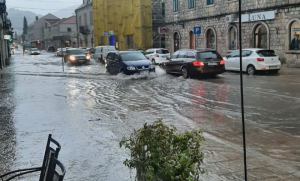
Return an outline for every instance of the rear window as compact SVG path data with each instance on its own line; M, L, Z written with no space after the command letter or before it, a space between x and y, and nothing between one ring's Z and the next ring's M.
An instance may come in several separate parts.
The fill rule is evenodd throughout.
M214 51L215 52L198 52L197 55L197 59L222 59L222 58L218 53Z
M273 50L260 50L256 52L258 53L257 54L261 57L272 57L277 56Z
M156 53L161 54L169 54L169 51L167 50L156 50Z

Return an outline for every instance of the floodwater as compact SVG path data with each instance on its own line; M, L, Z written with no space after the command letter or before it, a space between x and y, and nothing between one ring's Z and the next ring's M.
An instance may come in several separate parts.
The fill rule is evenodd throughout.
M157 67L156 74L127 76L123 75L112 76L107 74L104 66L94 61L87 65L76 66L66 63L63 71L61 58L55 56L51 53L44 52L40 55L23 55L18 50L11 60L11 65L0 73L0 105L1 109L0 120L0 153L0 172L41 165L48 133L53 133L53 137L61 143L62 147L59 157L66 167L67 171L66 180L94 180L121 181L134 180L134 174L121 163L128 157L129 152L119 148L119 142L123 136L128 136L133 130L141 127L145 123L151 123L160 118L168 125L173 124L181 131L202 128L207 141L214 140L242 151L242 133L241 124L239 74L228 72L213 79L203 78L186 80L179 76L166 75L163 69ZM260 75L252 76L244 75L245 114L246 122L247 147L254 158L256 154L263 155L274 163L287 164L293 172L300 171L300 124L299 120L300 104L300 69L283 68L279 75ZM244 172L242 166L239 172Z

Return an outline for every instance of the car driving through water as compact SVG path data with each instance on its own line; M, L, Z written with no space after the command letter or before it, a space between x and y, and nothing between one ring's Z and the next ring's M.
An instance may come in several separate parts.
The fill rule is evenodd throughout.
M75 64L86 64L90 62L91 57L85 53L85 50L78 48L71 48L73 49L69 49L66 51L66 55L64 57L65 62L69 61L70 63Z

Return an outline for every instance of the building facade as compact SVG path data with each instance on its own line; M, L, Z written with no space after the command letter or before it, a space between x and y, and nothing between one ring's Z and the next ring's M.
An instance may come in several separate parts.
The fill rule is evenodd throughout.
M93 9L92 0L83 0L83 4L75 10L76 17L77 21L77 28L78 36L77 38L79 43L78 46L81 47L94 47L94 26L93 13Z
M28 30L27 34L25 38L27 42L30 42L33 47L36 47L40 49L40 50L45 49L47 48L46 44L44 40L44 30L53 24L59 21L60 19L55 16L51 14L48 14L40 18L36 17L36 22L35 20L32 24L28 25Z
M271 0L262 1L246 0L242 0L242 30L238 29L238 1L234 0L209 0L205 1L195 0L165 0L166 14L166 27L168 31L166 35L166 47L173 52L179 49L188 48L194 49L201 48L210 48L215 49L224 56L239 48L238 35L241 31L242 37L242 48L262 48L275 50L276 54L280 57L281 61L292 67L300 67L300 43L299 39L300 33L300 0L292 0L288 1L282 0L275 1ZM198 35L193 32L195 27L200 27L202 33Z

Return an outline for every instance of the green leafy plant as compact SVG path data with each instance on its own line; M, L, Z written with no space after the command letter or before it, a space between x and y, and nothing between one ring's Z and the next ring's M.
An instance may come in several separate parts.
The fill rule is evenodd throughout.
M130 159L125 159L124 164L131 169L136 169L137 173L136 178L140 181L171 181L175 180L182 181L198 181L200 174L204 174L204 170L201 167L204 158L203 154L200 150L200 143L204 140L201 130L195 130L190 132L186 131L185 133L179 134L174 126L169 127L163 124L161 119L151 125L145 124L143 128L134 131L127 140L125 137L120 143L120 147L124 146L125 148L130 150L131 154Z

